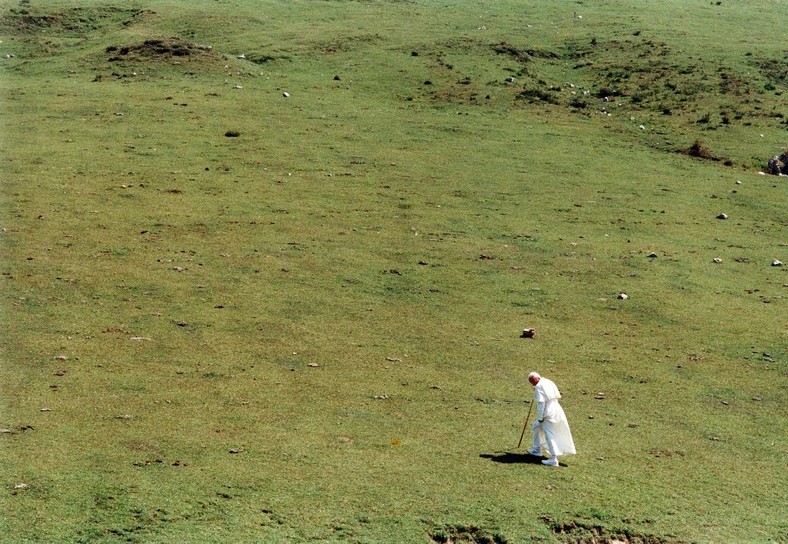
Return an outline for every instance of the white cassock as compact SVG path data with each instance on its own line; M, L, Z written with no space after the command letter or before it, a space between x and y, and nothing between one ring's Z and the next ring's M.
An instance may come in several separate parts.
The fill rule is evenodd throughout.
M534 388L534 400L537 404L538 414L537 420L533 424L533 450L547 449L551 457L563 455L575 454L576 452L568 422L565 414L558 401L561 395L555 383L542 377Z

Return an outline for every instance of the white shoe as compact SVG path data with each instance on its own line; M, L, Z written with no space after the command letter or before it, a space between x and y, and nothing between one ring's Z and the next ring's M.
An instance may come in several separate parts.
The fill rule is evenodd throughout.
M544 460L543 459L542 464L549 466L560 466L559 462L557 458L558 457L553 457Z
M540 450L531 449L526 452L530 455L541 457L542 457L542 453L541 450Z

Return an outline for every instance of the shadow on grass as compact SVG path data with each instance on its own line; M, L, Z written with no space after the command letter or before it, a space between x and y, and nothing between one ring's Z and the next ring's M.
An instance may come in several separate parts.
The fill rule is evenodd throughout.
M480 458L489 459L494 462L509 464L515 463L526 464L534 464L541 465L544 458L524 453L500 452L496 452L492 453L484 453L480 454Z

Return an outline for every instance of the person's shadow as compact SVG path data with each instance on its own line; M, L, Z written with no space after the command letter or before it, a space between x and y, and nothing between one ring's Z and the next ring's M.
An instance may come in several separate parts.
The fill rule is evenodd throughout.
M508 464L516 463L525 464L536 464L541 465L544 458L539 456L532 455L525 453L499 452L492 453L484 453L480 454L480 458L489 459L494 462Z

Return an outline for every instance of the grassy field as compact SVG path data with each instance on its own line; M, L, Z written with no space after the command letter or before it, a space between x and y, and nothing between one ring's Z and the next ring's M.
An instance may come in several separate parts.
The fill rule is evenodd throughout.
M786 457L786 266L788 191L784 178L760 174L769 158L788 148L786 52L779 0L589 2L138 0L132 2L0 0L0 223L2 307L0 541L12 543L217 542L667 543L788 541ZM561 387L578 454L549 469L515 449L532 392L525 378L534 369ZM519 338L525 327L536 328L535 339Z

